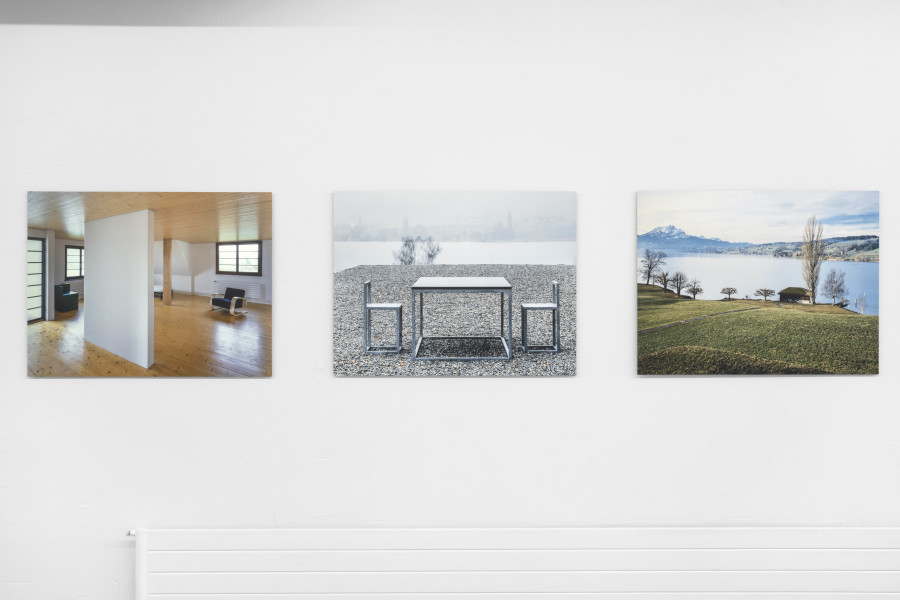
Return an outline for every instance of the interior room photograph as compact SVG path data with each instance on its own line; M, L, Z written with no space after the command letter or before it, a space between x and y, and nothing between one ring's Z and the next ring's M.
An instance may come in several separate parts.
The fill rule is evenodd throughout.
M28 372L29 377L129 377L133 376L260 377L272 376L272 205L270 193L29 192L28 197L27 282L27 324Z

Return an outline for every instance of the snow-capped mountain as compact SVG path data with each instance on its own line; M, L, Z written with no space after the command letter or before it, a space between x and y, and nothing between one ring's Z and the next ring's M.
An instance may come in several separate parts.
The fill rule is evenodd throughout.
M690 237L682 230L672 225L663 226L657 227L643 235L646 237L650 236L662 239L682 239Z
M737 248L749 246L749 243L734 243L715 238L690 235L683 230L673 225L657 227L646 233L637 236L637 244L639 249L644 248L667 249L687 252L704 251L728 248Z

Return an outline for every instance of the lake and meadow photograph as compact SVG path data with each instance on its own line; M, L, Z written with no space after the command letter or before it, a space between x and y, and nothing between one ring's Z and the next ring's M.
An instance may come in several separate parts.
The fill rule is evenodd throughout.
M879 193L874 191L844 191L704 192L642 192L637 194L637 371L639 375L742 374L878 374L879 364Z
M437 191L411 192L346 191L333 194L333 323L334 374L338 376L570 376L576 374L576 194L572 192L448 192Z

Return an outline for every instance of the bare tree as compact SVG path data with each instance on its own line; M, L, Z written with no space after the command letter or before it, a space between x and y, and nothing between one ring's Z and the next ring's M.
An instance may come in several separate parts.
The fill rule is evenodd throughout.
M769 296L775 296L775 291L771 289L767 288L761 288L756 291L754 295L763 297L765 302Z
M845 274L843 271L831 269L826 276L822 286L824 295L832 297L832 304L833 306L838 298L843 299L848 292L844 282Z
M686 289L687 292L692 295L692 298L695 299L698 294L702 294L704 290L700 285L702 283L696 279L692 279L689 285Z
M415 239L410 236L403 236L401 239L401 247L398 251L394 251L393 254L395 262L400 265L414 265L416 262L416 246Z
M684 273L679 271L672 275L671 282L672 287L676 290L676 295L681 296L681 290L688 285L688 278Z
M422 238L420 235L415 238L408 236L403 236L401 239L401 246L399 250L393 252L394 259L396 263L402 265L433 264L436 257L442 250L440 244L433 241L432 237Z
M805 283L810 296L811 303L815 304L821 265L825 258L825 244L823 238L823 224L817 221L815 215L808 220L804 230L801 250L802 256L802 272Z
M865 293L861 296L857 297L856 302L856 306L859 310L861 315L865 315L865 311L867 303Z
M659 284L660 284L664 291L667 289L668 284L670 280L670 274L666 271L661 271L656 275L654 277L654 281Z
M422 248L425 260L425 264L433 264L436 257L442 250L442 248L439 243L433 241L433 240L430 236L423 241Z
M668 256L663 251L656 251L646 248L644 251L643 257L640 262L642 266L640 272L645 279L648 286L652 278L659 270L662 265L666 263L664 259Z
M722 289L720 293L725 294L728 296L728 300L732 299L731 298L731 295L738 293L737 292L736 288L730 287L726 287Z

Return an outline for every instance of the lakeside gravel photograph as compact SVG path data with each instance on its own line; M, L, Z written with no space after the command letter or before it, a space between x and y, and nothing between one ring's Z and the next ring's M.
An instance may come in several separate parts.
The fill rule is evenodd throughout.
M572 192L338 192L334 194L333 315L334 375L339 376L570 376L576 374L576 195Z

